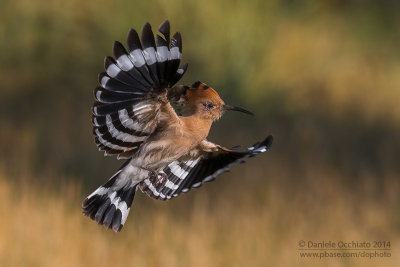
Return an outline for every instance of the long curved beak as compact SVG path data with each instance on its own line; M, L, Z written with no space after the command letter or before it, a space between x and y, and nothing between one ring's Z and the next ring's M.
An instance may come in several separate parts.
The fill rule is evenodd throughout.
M228 105L223 105L223 110L230 110L242 112L250 115L254 115L253 113L249 111L239 107L236 107Z

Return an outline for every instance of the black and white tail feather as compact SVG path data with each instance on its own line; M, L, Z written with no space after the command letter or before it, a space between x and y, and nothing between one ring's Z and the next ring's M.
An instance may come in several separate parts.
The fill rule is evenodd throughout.
M88 216L99 224L103 225L107 228L119 232L122 228L128 216L132 202L134 198L137 186L134 184L130 174L129 166L127 161L116 174L110 178L108 182L104 184L96 190L84 200L82 207L84 215Z

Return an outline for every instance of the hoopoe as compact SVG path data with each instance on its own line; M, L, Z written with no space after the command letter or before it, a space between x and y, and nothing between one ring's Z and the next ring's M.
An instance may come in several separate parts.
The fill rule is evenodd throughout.
M184 64L179 67L182 50L182 42L180 32L175 33L170 42L170 25L168 20L160 24L159 31L163 36L157 35L155 40L150 24L146 23L143 27L140 40L137 32L131 28L127 39L128 53L120 42L115 41L113 50L115 59L111 57L105 57L105 72L99 74L100 86L95 89L92 121L96 144L100 150L105 151L105 155L117 155L118 159L127 159L121 168L104 184L87 197L82 204L83 213L107 228L119 232L125 223L137 188L154 199L168 200L212 180L219 175L245 159L266 151L272 143L272 135L268 136L265 140L243 151L231 150L206 140L213 122L219 119L227 109L252 114L247 110L225 104L216 91L200 81L195 82L192 86L175 85L185 73L188 65ZM171 104L182 105L182 114L178 115Z

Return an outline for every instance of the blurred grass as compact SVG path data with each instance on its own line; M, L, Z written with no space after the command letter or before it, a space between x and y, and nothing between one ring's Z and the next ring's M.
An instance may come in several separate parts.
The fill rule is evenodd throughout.
M0 147L0 266L127 266L266 266L393 266L398 265L399 218L400 128L400 49L400 6L398 1L342 0L308 1L202 1L182 0L120 1L1 0L0 8ZM213 128L209 139L227 146L248 145L270 133L276 136L272 150L239 167L203 188L169 202L156 202L138 194L126 227L120 235L105 231L80 214L80 201L113 173L121 163L104 157L94 146L90 119L93 90L97 83L97 74L103 70L101 57L112 54L112 40L125 40L129 27L140 29L146 20L155 28L166 18L170 19L173 32L178 29L183 35L183 62L189 62L189 69L181 83L188 84L200 79L219 91L226 102L247 108L258 115L250 119L239 114L227 114ZM304 260L297 255L297 242L301 240L390 240L393 245L392 258L371 260L351 259Z
M131 214L123 231L117 234L95 224L80 214L81 191L75 183L66 183L61 191L55 193L53 189L25 183L14 186L3 175L0 180L0 214L7 215L0 223L0 266L198 266L397 266L400 262L397 246L400 237L393 231L399 223L397 194L400 184L396 177L387 177L382 196L377 197L371 178L359 184L359 189L356 193L343 186L334 171L327 174L325 169L310 168L310 179L299 184L297 190L287 190L278 180L268 179L268 186L259 181L242 185L246 178L236 179L225 175L214 184L210 184L170 202L153 201L140 194L135 200ZM390 240L393 247L392 257L370 259L354 258L300 259L298 248L298 240L333 241L353 241ZM272 172L278 177L284 174Z

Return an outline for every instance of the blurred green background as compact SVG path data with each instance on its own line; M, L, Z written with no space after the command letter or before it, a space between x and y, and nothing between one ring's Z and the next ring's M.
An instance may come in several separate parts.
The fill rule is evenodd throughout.
M298 240L356 240L371 241L377 239L400 241L399 193L400 153L400 1L341 0L203 1L153 1L62 1L0 0L0 161L0 214L1 218L0 266L97 266L135 264L139 266L263 266L267 264L283 266L393 266L400 263L398 246L392 246L392 257L372 259L302 259L298 254ZM124 231L117 235L107 232L80 214L80 201L109 178L122 163L113 158L104 158L93 142L90 110L99 72L103 71L103 57L112 54L113 40L125 41L130 27L140 30L148 20L155 31L164 19L170 19L172 31L180 31L183 37L183 62L189 62L189 70L180 82L186 84L201 80L217 90L227 103L244 107L256 113L255 117L228 113L214 125L209 139L228 147L240 144L244 147L272 133L276 139L271 150L221 176L216 181L165 204L138 195Z

